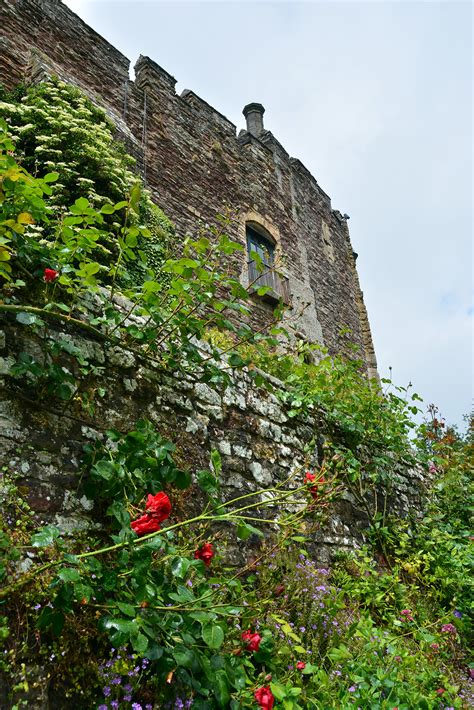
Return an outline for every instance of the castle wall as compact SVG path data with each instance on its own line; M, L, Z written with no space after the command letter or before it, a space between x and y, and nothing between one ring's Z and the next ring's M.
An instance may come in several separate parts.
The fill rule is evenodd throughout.
M18 323L13 314L2 317L0 336L0 468L7 478L12 475L40 523L56 525L66 534L100 524L101 518L96 504L84 496L80 486L84 445L103 438L109 428L125 433L133 430L140 419L149 419L159 432L177 445L175 461L193 472L209 468L211 449L219 449L222 460L221 489L225 500L291 481L283 487L301 487L306 469L315 470L322 462L322 447L327 435L333 442L337 434L320 411L294 416L291 403L284 400L282 383L262 373L268 384L257 388L248 371L225 370L230 380L224 385L200 382L200 373L171 373L129 351L92 339L76 328L48 322L47 337L53 341L69 340L101 374L89 378L86 387L92 391L100 385L104 396L94 398L94 411L87 412L74 404L66 408L52 398L35 399L35 391L28 383L13 375L12 366L22 352L41 359L43 336ZM325 563L330 561L335 551L352 548L363 541L368 522L366 511L348 489L331 505L328 518L310 537L315 558ZM405 517L409 511L421 510L426 483L418 471L394 464L393 487L388 493L387 511ZM202 502L194 485L172 502L187 512L201 510ZM256 517L277 518L278 508L255 510ZM74 372L78 362L64 354L61 364ZM383 509L385 492L380 488L378 506ZM0 485L0 508L4 493ZM377 504L368 496L368 505Z
M278 251L282 273L288 277L291 296L290 323L304 339L325 344L332 353L343 351L349 340L359 345L370 374L376 374L375 355L346 222L339 212L332 209L330 200L301 162L290 157L269 131L264 131L257 137L246 132L237 137L234 125L190 90L176 95L174 78L147 57L140 57L137 63L135 83L128 80L129 61L58 0L3 0L1 19L5 37L1 39L0 80L9 88L21 81L36 81L51 73L77 85L103 106L114 120L119 134L136 157L154 198L174 222L180 234L196 234L200 225L213 225L218 214L228 211L233 218L228 230L230 236L245 245L245 218L251 213L260 224L270 225L279 236ZM255 296L252 323L256 328L271 319L272 306ZM234 271L246 282L246 252L231 256ZM349 336L340 334L346 326L351 331Z

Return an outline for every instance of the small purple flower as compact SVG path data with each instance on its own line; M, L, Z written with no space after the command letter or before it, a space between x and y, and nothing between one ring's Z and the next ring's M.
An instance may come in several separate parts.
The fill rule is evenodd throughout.
M110 686L107 686L103 688L103 695L106 697L110 696L111 690Z
M32 608L36 611L39 611L37 610L41 609L41 604L39 603L37 604Z
M128 684L124 685L124 691L128 693L131 693L132 691L132 686L131 684Z
M112 681L112 684L116 685L120 685L122 680L120 676L116 676Z
M133 703L132 706L132 710L142 710L142 705L138 703Z
M131 702L132 698L132 696L130 695L125 695L123 698L123 700L127 702Z
M105 704L101 704L98 708L98 710L108 710L108 705Z
M112 710L118 710L119 706L119 702L115 700L114 700L111 702L111 706Z
M348 688L348 692L352 693L356 692L357 689L355 685L352 686Z
M453 616L460 619L463 615L461 611L456 609L453 613Z

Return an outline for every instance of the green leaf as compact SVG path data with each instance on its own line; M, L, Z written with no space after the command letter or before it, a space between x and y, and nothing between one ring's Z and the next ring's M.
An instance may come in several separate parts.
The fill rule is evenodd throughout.
M129 620L110 617L106 617L102 622L103 628L108 630L111 629L115 629L120 632L125 634L132 635L136 635L137 631L137 626L134 620L133 621Z
M215 474L218 479L220 473L222 469L222 462L220 454L218 450L214 449L211 452L211 464Z
M131 643L133 648L137 653L142 654L146 651L149 643L149 639L143 633L138 633L137 636L131 638Z
M51 628L55 635L59 635L64 627L65 619L65 615L61 612L53 608L46 606L40 614L36 624L37 628L42 629L46 629Z
M176 663L180 666L186 668L191 668L195 665L196 661L196 656L194 652L190 649L183 646L176 646L172 654L175 659Z
M60 530L54 526L46 526L37 533L32 536L31 543L33 547L46 547L50 545L61 536Z
M280 684L272 682L270 685L271 690L273 694L277 700L282 701L286 696L287 695L286 688Z
M116 466L110 461L105 460L101 460L94 465L92 469L93 473L98 476L106 480L110 480L116 473Z
M71 583L79 581L82 578L78 570L73 568L63 568L58 573L58 577L64 582L71 582Z
M135 607L127 603L120 602L116 602L116 606L121 612L127 616L134 618L136 614L136 612Z
M78 209L82 211L88 208L89 206L89 201L85 198L83 197L79 197L81 198L76 199L74 204Z
M101 207L100 212L103 214L112 214L115 212L116 208L114 205L108 204L106 204Z
M210 471L204 470L197 472L197 480L198 484L202 490L211 495L215 495L218 492L219 484L218 480Z
M222 644L224 640L224 633L221 627L216 624L210 624L202 627L202 637L205 642L210 648L214 649L218 649Z
M38 318L36 315L29 313L25 312L21 312L16 315L16 320L20 323L24 325L30 325L35 323L38 322Z
M238 524L236 533L238 538L243 540L247 540L252 534L254 534L260 537L264 535L262 531L258 529L244 521L240 521Z
M223 670L219 670L215 673L214 690L215 697L219 706L223 708L227 708L230 700L230 695L228 681L226 672Z
M189 471L184 471L177 469L175 471L176 476L174 482L177 488L182 490L188 488L193 480Z
M59 173L57 172L51 172L47 174L43 177L43 181L47 183L51 183L57 181L59 177Z
M191 563L189 559L182 557L177 557L172 560L170 566L172 574L177 577L181 579L185 577Z

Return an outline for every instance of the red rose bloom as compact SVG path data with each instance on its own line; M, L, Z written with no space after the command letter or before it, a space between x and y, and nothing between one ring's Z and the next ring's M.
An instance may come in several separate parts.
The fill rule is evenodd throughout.
M194 554L195 559L199 559L203 561L206 566L209 566L213 557L215 553L213 549L212 543L204 543L201 547L196 550Z
M46 283L52 282L58 277L59 273L59 272L53 269L47 268L44 269L44 274L43 278Z
M131 527L138 535L142 535L151 533L156 532L160 530L160 525L159 521L155 519L146 513L139 518L131 523Z
M306 666L305 662L299 661L296 665L297 670L304 670L304 669Z
M260 707L264 710L272 710L275 700L270 688L267 686L259 688L254 692L254 697Z
M319 495L318 487L324 484L326 479L322 476L317 480L316 475L310 472L306 472L304 481L308 486L310 492L313 499L317 499Z
M171 504L168 496L164 492L159 492L154 496L148 493L146 505L146 510L153 515L154 519L158 520L160 523L167 518L168 518L171 512Z
M146 512L139 518L131 523L131 528L139 535L149 534L160 530L160 523L170 516L171 510L171 504L167 494L160 492L154 496L148 493L146 505Z
M249 630L242 633L241 637L247 649L252 652L258 652L261 640L261 636L257 633L253 633Z

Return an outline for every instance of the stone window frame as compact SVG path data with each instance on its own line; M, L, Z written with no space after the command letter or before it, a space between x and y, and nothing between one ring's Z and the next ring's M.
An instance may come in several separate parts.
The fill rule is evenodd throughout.
M241 276L241 282L248 287L250 283L250 254L247 231L249 229L256 233L265 242L271 247L271 252L273 259L272 264L278 268L278 272L271 272L277 275L278 280L278 284L282 284L281 288L276 289L262 297L263 299L273 303L278 302L282 297L286 305L290 303L289 281L280 266L282 259L282 253L280 232L277 226L272 223L269 219L252 210L244 214L240 222L240 233L241 241L245 246L245 255L243 268Z

